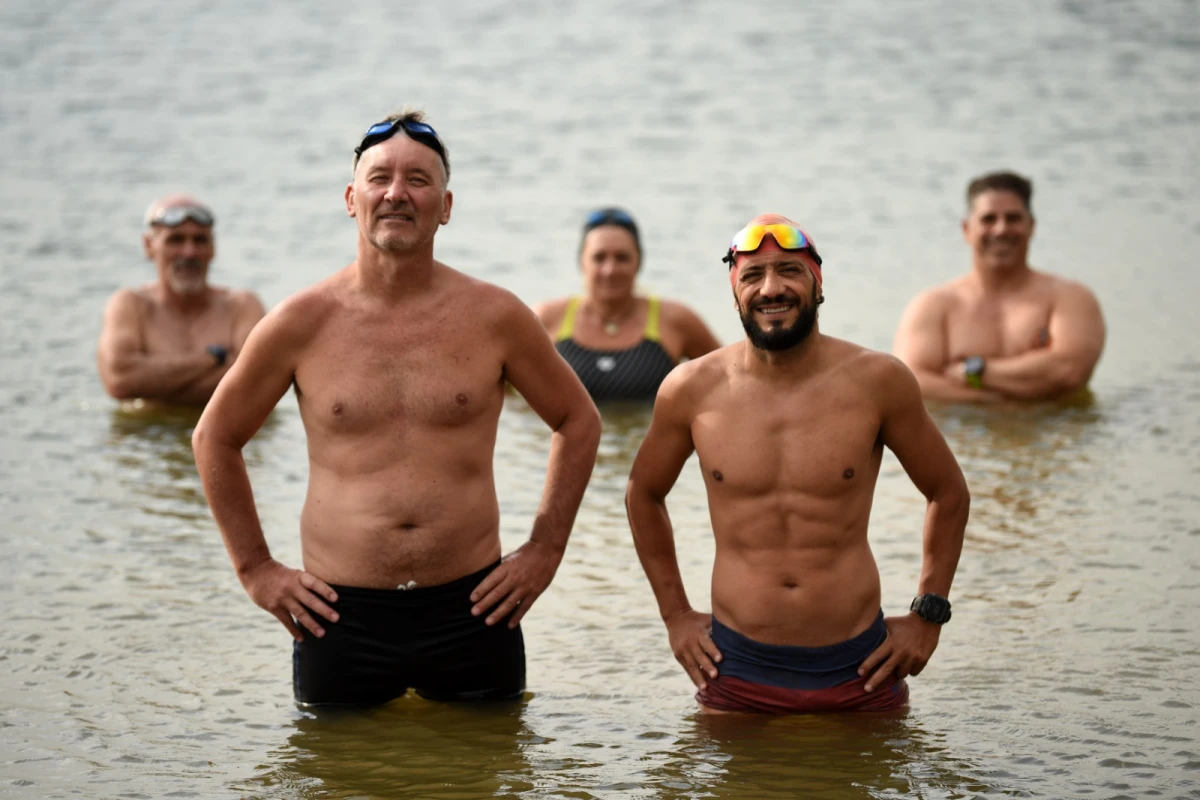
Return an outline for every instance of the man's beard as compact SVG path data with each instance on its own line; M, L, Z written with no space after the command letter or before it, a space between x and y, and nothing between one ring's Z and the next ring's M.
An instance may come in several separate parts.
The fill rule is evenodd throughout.
M810 336L816 323L818 313L814 290L814 297L808 302L800 303L798 298L794 301L788 297L760 298L751 303L748 309L738 309L743 327L751 343L755 348L766 351L783 351L797 346ZM796 321L789 327L773 327L769 329L763 329L753 320L753 313L756 308L763 306L777 305L785 302L794 302L798 307L798 315Z
M167 271L167 281L172 291L180 295L195 295L204 293L207 288L207 276L204 271L202 263L188 260L179 260Z

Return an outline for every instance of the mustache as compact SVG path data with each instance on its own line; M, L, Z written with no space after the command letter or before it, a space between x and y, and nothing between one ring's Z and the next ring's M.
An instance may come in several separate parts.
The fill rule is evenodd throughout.
M196 258L177 258L171 262L172 268L179 269L199 269L203 267L205 263L201 260Z
M756 310L764 306L771 306L785 303L799 305L803 304L801 298L789 292L775 296L769 297L758 297L751 301L749 305L749 310Z

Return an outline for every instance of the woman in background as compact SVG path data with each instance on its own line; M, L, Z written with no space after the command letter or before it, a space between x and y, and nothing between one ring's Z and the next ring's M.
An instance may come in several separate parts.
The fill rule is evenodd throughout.
M634 282L641 265L642 255L638 226L628 213L615 207L593 211L585 220L579 255L584 287L584 295L547 301L534 308L564 359L570 364L596 402L615 400L653 401L664 377L684 358L696 358L721 346L697 314L681 303L634 295Z

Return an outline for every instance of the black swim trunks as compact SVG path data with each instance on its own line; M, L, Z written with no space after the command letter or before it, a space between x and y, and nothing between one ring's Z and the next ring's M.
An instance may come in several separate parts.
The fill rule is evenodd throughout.
M294 699L304 705L379 705L402 696L411 688L430 700L498 700L519 698L525 687L525 655L521 628L509 629L506 619L488 627L485 615L472 616L470 594L499 562L473 574L439 586L398 590L334 586L339 601L330 605L341 615L337 623L324 622L325 636L319 639L306 631L304 640L293 646Z

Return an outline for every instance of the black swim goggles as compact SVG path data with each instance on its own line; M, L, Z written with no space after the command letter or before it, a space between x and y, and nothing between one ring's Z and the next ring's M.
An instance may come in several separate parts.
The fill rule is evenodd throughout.
M585 218L585 228L589 229L607 224L613 224L628 227L636 227L636 223L628 213L620 209L614 208L604 208L592 212Z
M147 216L145 222L146 226L163 226L173 228L188 220L205 227L213 226L215 219L211 211L200 205L187 204L159 208Z
M620 208L611 207L598 209L588 214L584 221L583 231L584 235L597 227L608 225L614 225L625 229L632 235L640 251L640 237L638 227L632 216Z
M360 158L363 152L373 146L389 139L399 130L403 129L408 137L437 152L449 176L449 165L444 146L434 128L426 123L401 119L385 121L374 124L367 129L361 142L354 150L356 158Z

